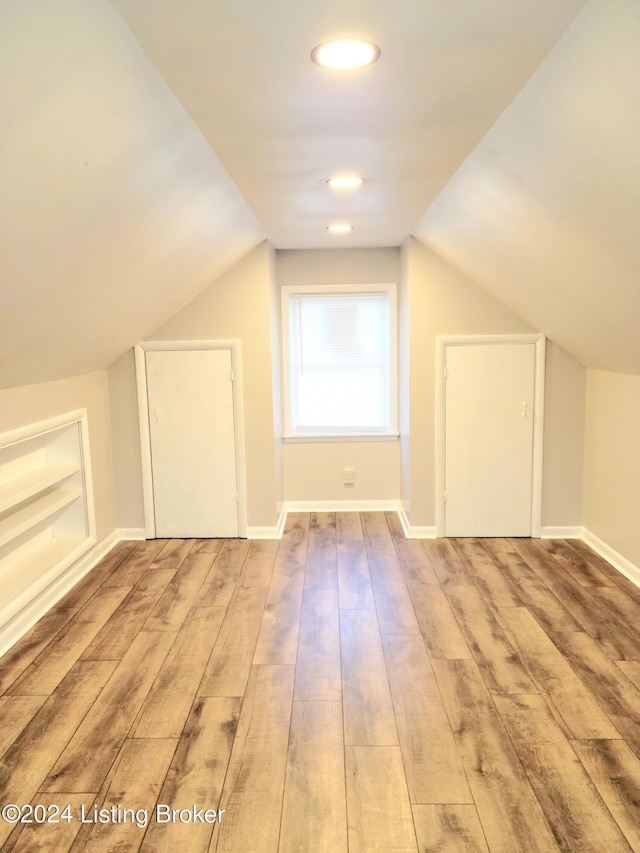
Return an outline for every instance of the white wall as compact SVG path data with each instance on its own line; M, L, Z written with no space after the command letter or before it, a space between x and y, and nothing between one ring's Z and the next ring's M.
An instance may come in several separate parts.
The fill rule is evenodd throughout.
M403 336L401 344L401 490L403 507L412 527L431 527L435 525L435 341L438 335L531 333L536 331L427 247L410 237L403 246L401 325ZM585 370L573 359L551 343L548 350L545 414L546 418L543 484L543 525L553 526L579 525L582 514L582 470Z
M399 441L307 442L303 443L285 443L283 448L284 492L286 502L355 501L362 505L372 501L392 502L399 500ZM376 249L282 250L276 251L276 278L278 287L293 285L357 284L398 283L400 276L400 251L396 248ZM353 486L345 486L343 472L345 467L355 468L355 482Z
M604 543L638 568L638 579L640 572L640 376L589 370L587 384L584 526Z
M114 485L108 384L107 371L100 371L90 374L49 382L0 390L0 431L10 430L81 408L87 408L91 465L93 482L98 542L116 529L116 502Z

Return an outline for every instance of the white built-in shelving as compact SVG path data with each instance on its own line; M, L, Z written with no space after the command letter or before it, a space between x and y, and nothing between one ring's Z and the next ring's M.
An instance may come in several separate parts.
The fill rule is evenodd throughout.
M12 619L55 581L95 543L95 526L89 460L86 410L81 410L0 434L0 628Z

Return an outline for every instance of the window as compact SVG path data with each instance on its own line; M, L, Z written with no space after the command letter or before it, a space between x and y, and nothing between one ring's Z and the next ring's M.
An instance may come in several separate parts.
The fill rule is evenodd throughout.
M327 286L321 287L283 287L282 292L282 317L286 437L321 436L376 436L397 434L396 395L397 376L396 285Z

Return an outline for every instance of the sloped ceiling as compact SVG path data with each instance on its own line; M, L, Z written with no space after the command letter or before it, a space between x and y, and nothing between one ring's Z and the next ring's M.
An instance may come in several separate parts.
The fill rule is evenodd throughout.
M98 0L0 0L0 387L28 384L103 369L264 238L257 220L192 120L162 80L113 8Z
M640 373L640 4L635 0L592 0L577 17L560 42L452 178L414 229L415 235L588 366L624 373Z
M623 371L638 371L638 148L638 2L629 0L455 0L354 1L229 0L0 0L0 387L46 380L106 367L133 343L147 335L264 238L281 248L396 246L411 232L589 365ZM383 47L380 62L348 77L319 70L308 60L312 46L330 37L368 36ZM335 196L323 181L333 173L354 169L368 180L360 192ZM334 218L349 218L355 230L338 244L325 230Z
M194 119L257 216L268 237L277 248L399 246L446 182L552 49L583 4L583 0L394 0L278 0L269 3L264 0L111 0L155 66ZM348 73L319 68L310 61L311 50L323 41L354 36L370 38L382 48L381 58L373 66ZM368 180L360 191L340 194L330 190L324 181L332 175L353 170ZM337 217L353 224L353 233L338 238L327 233L326 226Z

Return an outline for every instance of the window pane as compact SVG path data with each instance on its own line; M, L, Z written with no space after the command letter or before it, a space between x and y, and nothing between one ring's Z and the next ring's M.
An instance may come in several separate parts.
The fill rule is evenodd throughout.
M298 431L381 431L389 429L389 311L387 294L362 294L295 295L290 298L290 345L293 428Z

